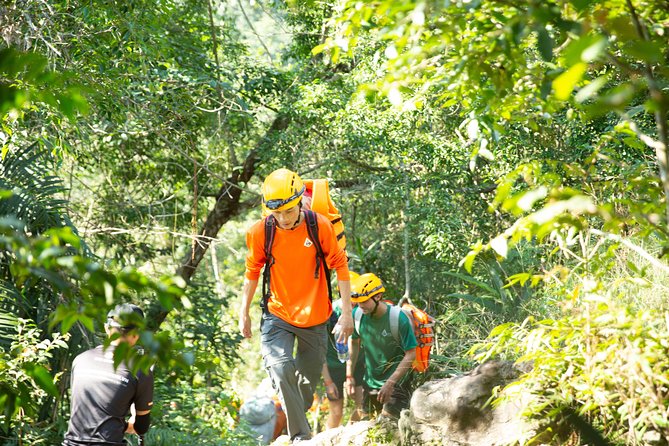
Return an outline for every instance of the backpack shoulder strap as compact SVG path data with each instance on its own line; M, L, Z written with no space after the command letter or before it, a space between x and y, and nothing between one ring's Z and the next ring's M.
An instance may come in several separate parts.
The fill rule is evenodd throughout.
M398 343L400 342L399 333L399 317L402 310L398 307L393 305L389 305L390 317L389 315L390 321L390 327L391 333L393 337Z
M318 278L320 268L320 264L324 259L324 254L320 243L318 221L317 216L315 212L310 210L304 210L305 219L307 226L307 230L309 237L313 243L317 252L317 263L314 278Z
M332 292L330 280L330 271L327 265L319 237L319 231L317 214L313 211L309 210L304 210L305 219L307 224L307 230L309 237L313 243L316 250L316 265L314 273L314 278L319 278L321 266L323 267L328 288L328 294L331 301L332 301Z
M354 322L355 331L360 335L360 325L362 316L362 312L359 308L358 310L353 312Z
M264 223L265 232L264 235L264 251L265 255L268 260L271 256L271 250L275 236L276 232L276 218L272 215L270 215L265 218Z
M274 259L271 252L276 232L276 220L274 216L270 215L264 219L264 253L266 258L266 262L263 271L263 277L262 292L261 307L265 313L267 310L267 304L270 294L270 270L274 263Z

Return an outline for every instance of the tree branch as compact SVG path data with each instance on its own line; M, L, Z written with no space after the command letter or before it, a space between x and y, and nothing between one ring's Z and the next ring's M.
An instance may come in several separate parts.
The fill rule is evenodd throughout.
M239 214L248 207L246 202L240 202L242 190L241 184L246 183L253 177L260 161L258 154L269 139L270 135L285 130L290 122L290 118L286 116L278 116L268 130L265 137L248 154L242 166L233 169L231 174L223 183L219 191L217 200L198 233L190 251L186 255L176 273L189 284L207 250L223 225ZM157 329L167 317L169 310L165 309L159 302L154 302L148 309L148 319L153 330Z
M252 23L247 15L243 6L240 0L236 0L240 8L246 22L253 33L258 39L260 43L265 50L267 54L270 64L274 65L272 58L271 53L260 36L255 29Z
M653 72L653 67L647 61L644 65L644 75L647 81L651 99L655 102L656 110L654 114L659 137L659 141L655 148L656 156L661 180L665 196L665 224L669 226L669 159L667 153L667 148L669 144L669 125L667 122L668 106L662 90L658 84ZM626 0L634 25L640 38L645 41L650 41L650 37L647 29L642 22L631 0Z

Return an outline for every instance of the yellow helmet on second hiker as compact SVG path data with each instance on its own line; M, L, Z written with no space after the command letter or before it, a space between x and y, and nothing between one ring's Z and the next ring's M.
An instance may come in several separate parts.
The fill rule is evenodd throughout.
M376 295L385 292L385 288L379 278L374 273L367 273L359 276L351 281L351 301L357 303L364 302Z
M305 186L302 180L297 173L287 169L282 168L274 171L266 177L262 186L262 199L263 209L268 212L288 209L298 204L305 190Z

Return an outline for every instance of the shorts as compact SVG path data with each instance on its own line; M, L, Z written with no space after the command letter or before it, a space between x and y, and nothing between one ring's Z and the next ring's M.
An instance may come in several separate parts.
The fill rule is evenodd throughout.
M328 369L330 376L338 391L339 398L334 399L328 396L328 400L333 401L338 401L344 397L344 385L346 381L346 366L343 362L340 367L329 367ZM360 349L353 375L353 377L357 386L362 385L364 376L365 365L364 349Z
M395 386L392 396L391 401L382 404L377 400L377 396L380 389L371 389L365 383L363 386L363 413L368 417L373 414L376 414L384 411L393 417L399 418L401 410L409 407L411 396L410 384L407 382L403 382Z
M327 395L328 400L332 401L336 401L341 400L344 396L344 384L346 376L346 369L345 364L342 364L343 367L339 367L335 368L329 367L328 369L331 378L337 389L339 397L335 399Z

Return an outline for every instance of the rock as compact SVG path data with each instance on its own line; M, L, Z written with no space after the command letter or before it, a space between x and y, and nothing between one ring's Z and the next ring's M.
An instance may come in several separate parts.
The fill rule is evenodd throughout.
M368 433L374 431L373 427L377 423L370 421L360 421L336 428L327 430L318 434L310 440L298 442L300 446L339 446L343 445L352 446L364 446L370 444L368 437ZM281 437L271 445L274 446L282 446L286 444L280 441L283 438Z
M518 378L528 368L517 366L510 362L490 361L477 367L469 373L451 378L427 382L415 390L411 400L410 408L403 411L398 422L380 416L376 421L363 421L322 432L309 441L300 442L299 446L338 446L342 445L361 446L372 444L379 446L492 446L526 442L535 435L533 426L520 416L526 402L514 400L503 402L493 408L488 404L494 388L498 386L502 387Z
M516 379L523 372L510 362L490 361L479 366L467 374L446 379L428 382L416 389L412 397L410 409L403 411L399 423L400 436L403 445L487 446L508 444L531 437L533 429L520 415L524 403L517 401L507 401L493 408L487 404L496 385L502 387Z

